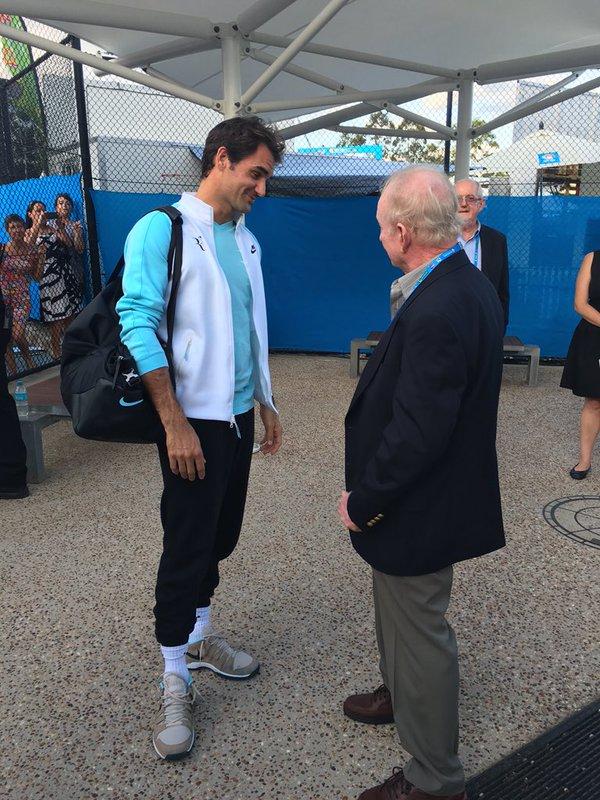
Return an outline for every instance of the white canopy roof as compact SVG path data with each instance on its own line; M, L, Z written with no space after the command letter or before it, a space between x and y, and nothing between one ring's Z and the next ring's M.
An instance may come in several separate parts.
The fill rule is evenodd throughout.
M145 67L147 74L138 80L221 111L226 115L254 112L277 120L327 108L324 120L282 127L287 137L365 115L382 105L397 114L400 103L437 92L460 88L458 132L439 124L427 126L449 138L457 138L463 151L470 135L473 80L482 83L559 72L600 65L600 6L597 0L507 0L503 1L444 0L167 0L38 0L0 0L0 10L38 19L76 35L117 56L106 68L121 77L132 77L126 67ZM600 85L600 78L564 92L565 98Z
M500 150L480 161L488 172L506 172L523 175L539 168L600 162L600 143L544 129L534 132L504 149Z

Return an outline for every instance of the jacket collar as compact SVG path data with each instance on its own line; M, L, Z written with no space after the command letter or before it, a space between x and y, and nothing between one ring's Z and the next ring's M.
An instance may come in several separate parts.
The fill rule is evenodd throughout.
M471 263L462 249L439 264L427 277L409 296L398 311L377 347L370 357L360 379L350 405L350 411L371 381L386 353L390 342L400 320L410 306L437 281L449 275L458 269L468 265L472 269Z
M208 225L212 226L214 222L214 212L213 207L197 197L195 193L191 192L184 192L179 202L182 207L195 219ZM237 228L243 221L244 215L238 214L233 219Z

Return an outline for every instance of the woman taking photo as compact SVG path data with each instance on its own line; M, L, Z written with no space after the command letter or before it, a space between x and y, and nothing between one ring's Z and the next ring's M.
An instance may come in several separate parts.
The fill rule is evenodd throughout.
M580 445L579 462L570 470L570 476L577 481L586 478L591 468L592 451L600 429L600 250L586 254L583 260L576 280L574 308L582 318L574 332L569 348L560 386L571 389L576 396L585 398L580 420Z
M26 326L30 312L30 301L29 286L32 279L39 280L44 262L44 249L37 249L25 241L25 224L22 218L14 213L5 218L4 226L10 240L0 248L0 286L7 312L11 318L12 341L17 345L28 369L32 369L35 365L32 359L26 335ZM17 372L12 347L8 346L6 356L9 372L13 374Z
M72 207L72 202L68 195L57 195L55 204L56 210L53 214L48 214L44 203L38 200L31 201L27 209L27 215L25 240L31 244L45 246L45 260L40 283L40 304L42 321L50 325L52 355L55 360L60 358L63 333L75 314L80 310L82 300L79 275L74 261L83 250L83 240L80 222L70 222L69 217Z

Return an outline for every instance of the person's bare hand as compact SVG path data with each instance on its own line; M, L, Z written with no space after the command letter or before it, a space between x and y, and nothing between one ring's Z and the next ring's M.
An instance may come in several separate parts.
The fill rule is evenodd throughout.
M342 491L337 508L340 519L344 526L345 527L353 532L358 533L362 531L358 528L349 516L347 507L348 499L350 493L346 491Z
M176 475L191 481L195 480L196 476L202 480L205 476L205 461L200 441L195 431L186 419L183 418L165 427L166 437L166 444L171 471Z
M268 407L261 404L260 409L260 415L264 426L265 432L261 444L261 452L265 454L274 454L280 449L282 441L282 427L278 414Z

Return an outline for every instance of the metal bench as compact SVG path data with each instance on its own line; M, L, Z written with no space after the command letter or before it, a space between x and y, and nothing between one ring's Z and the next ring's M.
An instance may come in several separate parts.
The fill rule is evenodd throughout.
M540 346L532 345L525 345L517 336L504 336L503 351L504 355L528 358L528 366L527 381L529 386L537 385L540 354ZM372 350L379 342L383 332L371 331L366 338L351 339L349 372L352 377L359 376L360 353L364 350Z
M58 421L69 417L68 412L64 406L58 405L35 405L30 406L28 415L19 415L22 436L27 450L27 480L31 483L41 483L47 476L44 464L42 430Z
M540 347L535 345L525 345L517 336L505 336L503 344L503 355L523 357L528 359L528 364L527 381L529 386L533 386L537 385L540 356Z

